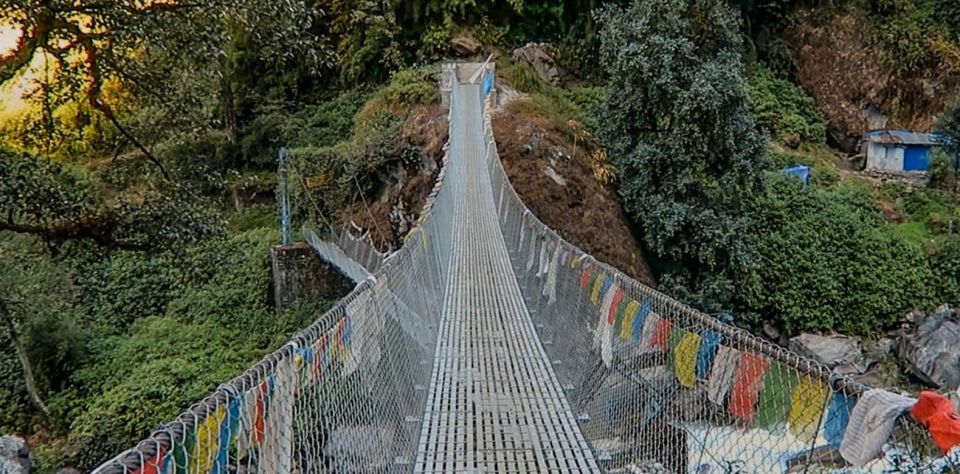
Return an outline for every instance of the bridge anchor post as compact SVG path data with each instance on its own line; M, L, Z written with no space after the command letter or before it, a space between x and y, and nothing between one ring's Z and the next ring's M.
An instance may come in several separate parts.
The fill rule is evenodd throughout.
M270 248L271 269L270 302L278 310L291 308L302 299L311 298L337 298L346 294L352 286L339 270L319 258L314 250L306 242L295 242L288 245L276 245Z

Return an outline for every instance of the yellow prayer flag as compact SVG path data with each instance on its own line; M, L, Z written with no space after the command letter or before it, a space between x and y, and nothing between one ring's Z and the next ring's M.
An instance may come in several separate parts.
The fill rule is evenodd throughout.
M601 273L596 276L593 287L591 293L591 300L593 304L599 304L600 291L606 278L606 276Z
M639 302L635 300L630 300L624 311L625 315L620 328L620 338L623 340L627 340L631 338L633 322L639 307Z
M210 470L218 450L219 440L219 431L222 423L226 415L226 407L222 403L214 412L209 414L207 418L197 426L197 435L193 458L195 462L191 463L191 474L207 474Z
M692 388L696 382L696 367L697 357L701 343L701 338L698 334L687 332L682 338L674 350L674 364L678 380L681 385L688 388Z
M821 381L805 375L801 377L799 382L791 394L791 409L788 415L787 419L791 433L804 442L808 442L817 436L822 418L830 393L829 388Z

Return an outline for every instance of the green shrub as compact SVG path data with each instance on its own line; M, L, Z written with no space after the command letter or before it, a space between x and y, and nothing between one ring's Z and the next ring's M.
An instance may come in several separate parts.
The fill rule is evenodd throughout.
M860 185L842 184L834 188L820 189L804 186L789 177L770 175L768 179L768 191L755 201L747 242L756 253L756 258L747 272L742 273L738 288L741 311L753 323L767 322L783 328L789 333L800 331L838 330L845 333L865 335L891 327L905 311L932 305L935 297L929 285L933 275L916 241L887 230L868 188Z
M316 301L279 314L270 306L268 297L269 273L268 246L279 239L277 230L255 230L189 250L184 258L191 259L195 265L213 265L217 270L199 281L193 281L168 302L165 315L138 319L125 333L97 339L91 343L94 360L73 374L72 380L79 391L55 403L71 420L69 442L71 461L83 469L88 469L119 451L133 444L161 422L168 421L227 381L238 375L264 354L286 342L291 334L303 328L321 314L329 303Z
M929 178L929 187L941 190L954 192L958 186L956 168L956 162L939 149L935 149L930 165Z
M540 92L544 88L548 86L530 66L522 62L510 62L502 61L497 63L497 74L499 79L521 92L528 93Z
M948 236L930 242L924 247L933 276L931 283L938 303L947 303L954 306L960 304L960 236Z
M821 143L825 141L826 122L816 104L801 88L786 80L776 77L767 68L755 63L750 69L748 80L748 97L751 111L758 123L778 141L788 141L796 139L811 143Z

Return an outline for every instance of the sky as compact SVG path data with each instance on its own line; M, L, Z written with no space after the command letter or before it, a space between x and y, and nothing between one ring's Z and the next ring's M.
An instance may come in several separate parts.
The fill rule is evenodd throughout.
M24 104L22 99L22 95L27 86L28 77L22 77L18 80L11 84L5 84L0 87L0 118L11 114L15 114ZM0 25L0 55L5 54L14 48L19 37L20 33L17 29L6 25Z

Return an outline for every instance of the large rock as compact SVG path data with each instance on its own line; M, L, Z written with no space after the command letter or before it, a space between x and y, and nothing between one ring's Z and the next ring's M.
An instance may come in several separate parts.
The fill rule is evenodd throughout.
M901 353L907 363L908 369L916 376L930 385L953 390L960 386L960 322L949 307L942 307L934 313L923 319L911 334L904 336L901 341Z
M457 53L464 56L471 56L479 53L482 46L478 41L471 37L467 36L460 36L455 38L451 42L451 48Z
M530 43L520 48L515 49L512 54L512 58L514 62L524 62L531 66L544 81L554 85L560 85L561 81L560 72L553 58L548 51L549 46L545 44Z
M15 436L0 436L0 474L30 474L32 467L32 462L27 444L23 439Z
M824 336L813 334L805 333L790 339L789 348L798 353L821 363L833 369L842 374L862 374L869 368L862 353L859 339L840 335L832 336Z

